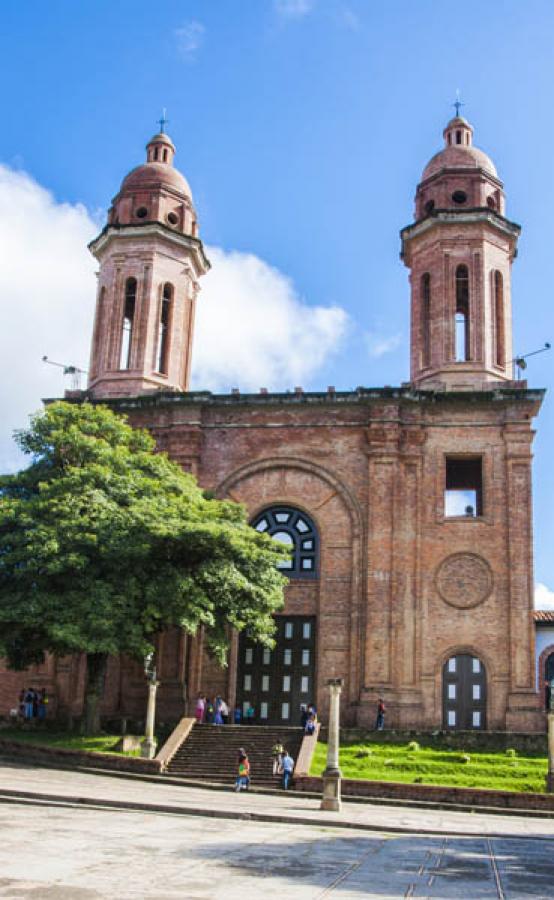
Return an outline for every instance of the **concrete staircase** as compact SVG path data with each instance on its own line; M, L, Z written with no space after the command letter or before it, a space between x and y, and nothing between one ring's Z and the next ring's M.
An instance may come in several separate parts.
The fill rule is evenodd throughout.
M174 755L167 769L169 775L193 779L199 782L233 783L237 773L237 762L238 748L243 747L246 751L250 760L252 786L279 787L281 777L272 775L272 747L278 742L282 743L296 763L304 735L301 727L296 728L277 726L194 725L189 734Z

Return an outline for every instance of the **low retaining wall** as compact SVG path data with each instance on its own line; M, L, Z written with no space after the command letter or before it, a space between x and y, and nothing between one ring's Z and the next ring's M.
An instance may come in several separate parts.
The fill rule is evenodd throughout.
M136 757L122 756L99 752L74 750L2 739L0 737L0 756L27 762L36 762L44 764L66 766L82 766L131 772L139 774L157 775L161 773L162 763L156 759L149 760Z
M359 728L340 728L340 744L355 743L367 743L394 744L416 740L424 746L432 746L456 749L464 751L471 750L484 752L491 751L503 751L511 747L521 754L538 754L546 756L548 751L546 733L455 731L390 730L378 731ZM323 726L319 740L327 740L327 728Z
M432 802L484 807L554 811L554 794L522 793L472 788L461 788L431 785L409 784L393 782L381 782L365 780L342 779L341 790L344 797L350 796L376 798L397 799L400 803L404 800ZM294 790L321 793L323 788L321 776L301 776L295 777Z

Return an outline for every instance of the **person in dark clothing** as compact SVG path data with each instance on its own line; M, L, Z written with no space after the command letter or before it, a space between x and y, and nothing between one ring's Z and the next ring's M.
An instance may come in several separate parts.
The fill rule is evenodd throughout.
M386 710L385 705L383 698L379 698L377 707L376 730L383 730L384 728L385 714Z

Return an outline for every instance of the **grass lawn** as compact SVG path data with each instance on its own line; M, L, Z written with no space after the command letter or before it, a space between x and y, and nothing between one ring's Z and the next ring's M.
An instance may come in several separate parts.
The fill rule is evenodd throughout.
M482 752L464 751L447 748L429 739L414 743L359 743L342 745L340 752L340 766L344 778L410 783L417 783L459 787L474 787L501 790L536 792L544 792L548 765L546 757L516 755L514 751ZM320 775L325 767L327 746L318 742L309 774Z
M0 740L12 740L24 743L43 745L65 749L99 752L105 752L128 756L138 756L140 751L132 751L122 754L114 749L122 735L103 734L90 736L84 736L67 732L58 732L38 729L34 730L23 730L19 728L0 729Z

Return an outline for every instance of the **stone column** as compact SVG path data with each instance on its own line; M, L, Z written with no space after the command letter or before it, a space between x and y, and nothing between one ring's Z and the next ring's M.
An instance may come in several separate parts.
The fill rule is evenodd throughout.
M549 708L547 712L548 730L548 757L549 763L547 781L547 791L554 794L554 679L551 680L550 687L550 699Z
M323 795L320 808L323 810L340 811L341 807L341 772L339 766L339 731L340 709L340 696L343 683L341 678L327 680L330 692L327 763L323 776Z
M156 752L157 742L154 735L156 700L156 693L159 685L153 652L145 658L144 669L148 683L148 695L146 719L145 732L145 738L142 744L141 751L141 757L150 759L154 758Z

